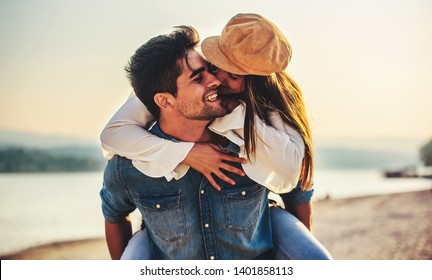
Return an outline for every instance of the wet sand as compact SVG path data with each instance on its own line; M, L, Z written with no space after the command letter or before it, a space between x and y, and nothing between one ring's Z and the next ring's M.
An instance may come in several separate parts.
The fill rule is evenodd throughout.
M314 222L313 229L314 233L336 260L432 260L432 190L413 192L357 198L319 201L314 204ZM109 260L109 255L104 238L50 244L30 249L11 255L1 257L2 260L10 259L15 260Z

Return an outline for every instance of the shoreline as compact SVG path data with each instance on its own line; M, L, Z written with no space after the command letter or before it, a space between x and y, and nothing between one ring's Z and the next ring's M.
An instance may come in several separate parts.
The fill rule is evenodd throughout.
M104 236L99 238L92 238L48 243L43 245L32 247L13 253L7 254L0 256L0 260L110 260L109 254Z
M350 198L321 200L314 202L313 213L314 218L313 225L314 234L330 252L335 260L432 260L432 204L432 189L428 190ZM0 260L110 260L109 254L104 237L87 239L57 242L26 249L19 252L0 256Z
M314 234L337 260L432 260L432 189L427 190L408 192L335 200L329 203L323 202L314 203Z

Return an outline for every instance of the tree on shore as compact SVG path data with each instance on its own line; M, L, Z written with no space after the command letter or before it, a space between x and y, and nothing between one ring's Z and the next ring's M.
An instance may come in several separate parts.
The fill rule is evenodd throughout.
M420 155L421 159L425 165L426 166L432 166L432 138L430 141L420 148Z

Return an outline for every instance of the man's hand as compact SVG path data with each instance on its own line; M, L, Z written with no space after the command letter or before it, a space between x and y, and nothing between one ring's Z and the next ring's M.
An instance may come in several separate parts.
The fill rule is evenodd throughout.
M235 185L235 181L226 176L221 170L222 169L239 175L244 177L245 173L242 170L231 165L223 161L235 162L240 163L246 163L245 159L234 156L225 151L218 146L214 144L200 144L196 143L186 157L183 162L187 164L199 172L203 174L214 188L221 191L221 187L217 184L212 175L213 174L220 178L222 180L232 185Z

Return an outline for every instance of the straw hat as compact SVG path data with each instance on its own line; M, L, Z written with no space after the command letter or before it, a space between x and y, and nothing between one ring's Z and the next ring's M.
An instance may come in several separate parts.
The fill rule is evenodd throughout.
M202 43L201 48L203 53L210 62L225 71L240 75L246 75L250 74L267 76L273 73L282 71L286 68L291 58L291 46L286 38L276 25L267 19L257 14L236 14L227 24L222 31L221 36L214 36L206 38Z

